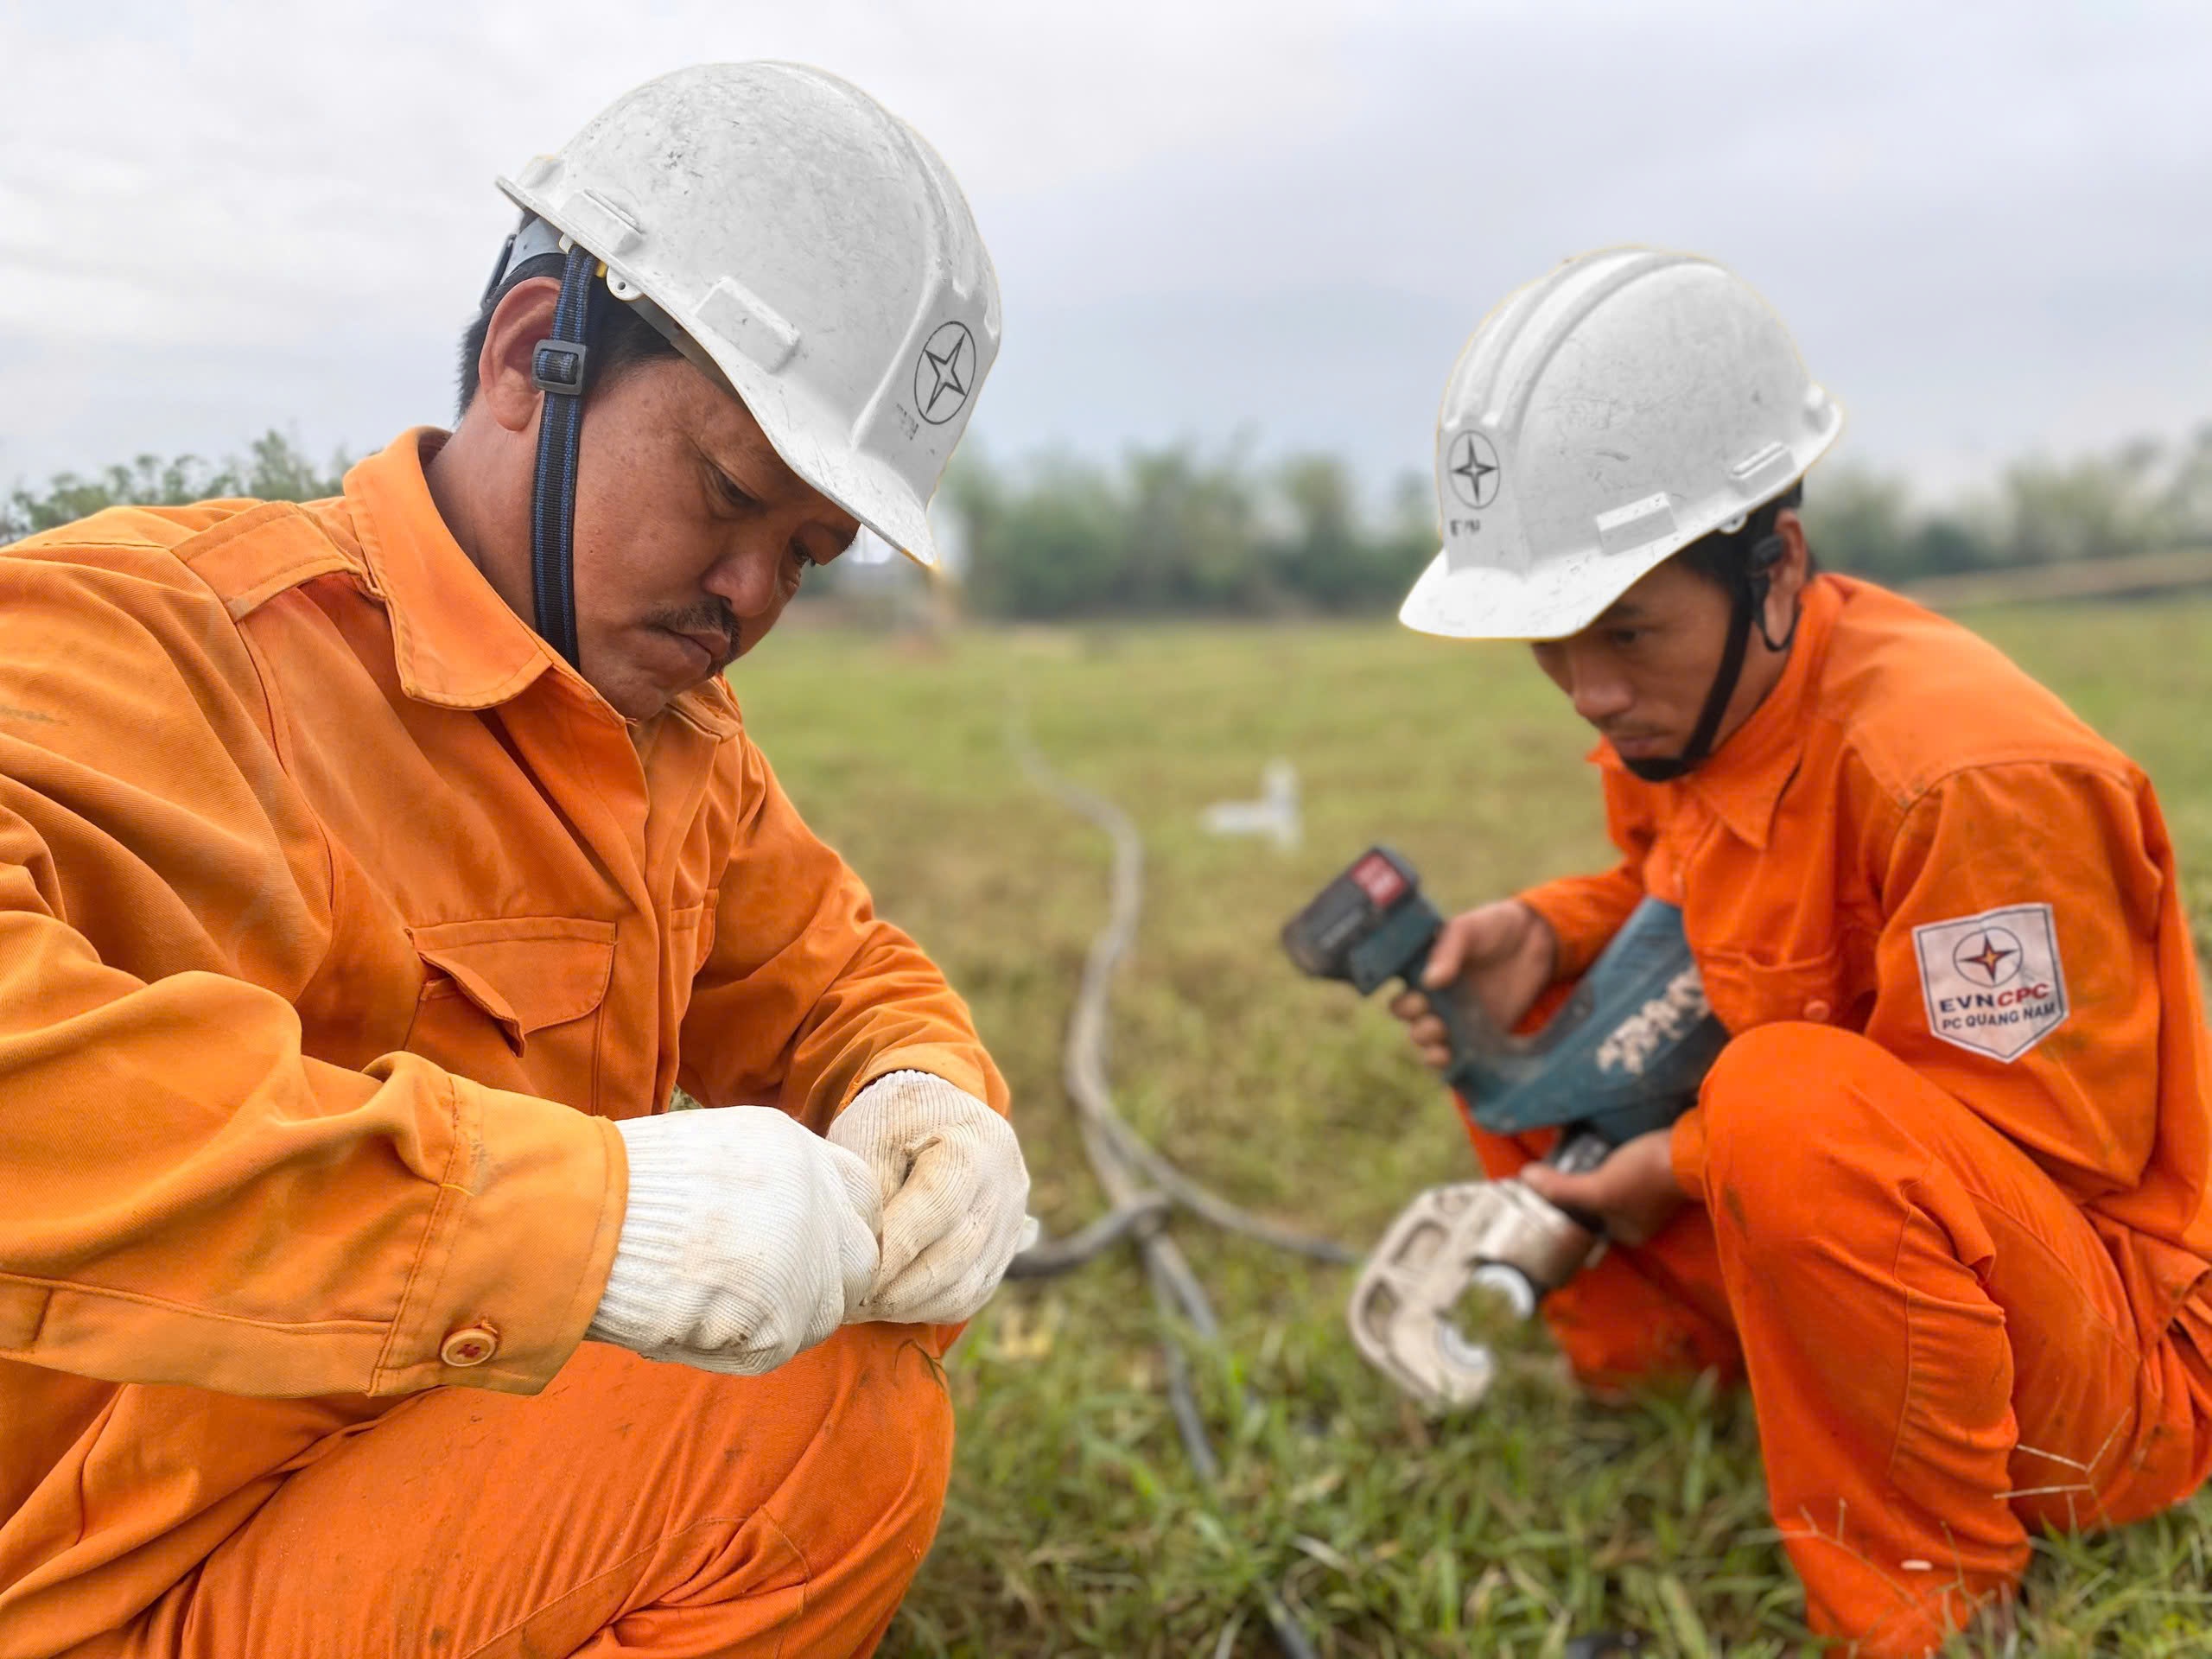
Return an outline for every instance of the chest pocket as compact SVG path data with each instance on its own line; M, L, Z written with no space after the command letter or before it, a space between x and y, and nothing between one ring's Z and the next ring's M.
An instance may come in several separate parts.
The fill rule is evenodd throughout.
M448 923L412 929L412 939L427 970L407 1048L459 1074L493 1086L534 1093L589 1109L595 1080L601 1018L614 963L616 924L581 918L524 918Z
M1782 963L1765 963L1740 953L1700 953L1699 964L1708 1001L1724 1026L1733 1035L1757 1027L1781 1021L1806 1021L1862 1030L1872 1007L1872 974L1862 978L1853 971L1853 951L1845 945L1814 957Z

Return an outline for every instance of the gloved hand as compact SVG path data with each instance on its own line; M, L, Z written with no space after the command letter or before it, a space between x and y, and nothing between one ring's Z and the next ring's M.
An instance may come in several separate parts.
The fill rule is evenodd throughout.
M630 1165L628 1204L607 1285L586 1338L624 1346L650 1358L678 1361L712 1371L750 1375L768 1371L828 1336L851 1315L875 1275L880 1208L875 1176L860 1159L772 1108L732 1107L620 1121Z
M883 1198L880 1262L872 1287L851 1319L891 1322L954 1324L974 1316L995 1289L1011 1257L1036 1237L1036 1224L1026 1217L1030 1179L1012 1126L982 1102L948 1082L922 1071L890 1072L865 1087L829 1128L828 1139L867 1160Z

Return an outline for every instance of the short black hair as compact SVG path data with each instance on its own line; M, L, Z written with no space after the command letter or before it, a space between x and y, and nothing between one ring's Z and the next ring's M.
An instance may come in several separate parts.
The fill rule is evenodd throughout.
M1752 551L1772 533L1781 512L1802 508L1804 484L1801 478L1778 496L1757 507L1735 531L1715 531L1688 545L1675 556L1693 573L1718 586L1732 592L1743 582ZM1808 554L1808 575L1818 570Z
M586 396L608 385L630 368L652 359L681 354L672 341L637 314L633 308L613 298L601 278L595 277L590 334L590 385ZM486 297L463 336L459 352L457 419L465 416L479 389L479 364L493 315L508 293L520 283L539 277L562 278L566 258L559 252L549 252L527 260L508 274Z

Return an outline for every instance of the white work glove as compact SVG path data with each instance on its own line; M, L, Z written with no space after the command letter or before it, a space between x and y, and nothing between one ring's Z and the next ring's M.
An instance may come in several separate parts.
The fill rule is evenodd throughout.
M772 1108L745 1106L680 1112L618 1122L630 1163L627 1206L607 1287L586 1338L715 1372L751 1375L768 1371L830 1335L852 1315L875 1274L880 1207L874 1176L861 1160Z
M855 1320L938 1324L965 1321L984 1305L1002 1278L1010 1258L1036 1237L1036 1224L1026 1217L1030 1180L1015 1134L1007 1121L982 1101L934 1075L906 1070L885 1075L863 1089L830 1126L828 1139L861 1156L874 1173L883 1201L880 1262L865 1299L849 1317Z

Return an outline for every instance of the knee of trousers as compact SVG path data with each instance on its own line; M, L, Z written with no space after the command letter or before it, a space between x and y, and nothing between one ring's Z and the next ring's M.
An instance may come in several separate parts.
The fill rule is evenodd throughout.
M1873 1184L1873 1166L1895 1133L1884 1098L1910 1076L1893 1056L1863 1037L1821 1025L1778 1021L1750 1030L1729 1042L1707 1075L1700 1101L1706 1148L1706 1198L1716 1227L1749 1242L1797 1240Z
M953 1411L936 1327L870 1324L849 1326L784 1369L803 1368L811 1357L823 1376L806 1395L819 1417L810 1444L779 1499L779 1522L795 1534L813 1533L818 1544L866 1554L887 1552L916 1562L934 1533L949 1483L954 1434ZM744 1423L741 1433L757 1437L759 1423Z
M723 1376L587 1345L610 1386L594 1394L601 1414L613 1420L640 1415L668 1426L673 1440L659 1459L652 1486L660 1525L671 1531L735 1515L763 1510L819 1573L862 1571L872 1560L917 1561L936 1529L950 1474L953 1436L952 1408L931 1328L871 1324L848 1326L771 1372L757 1376Z

